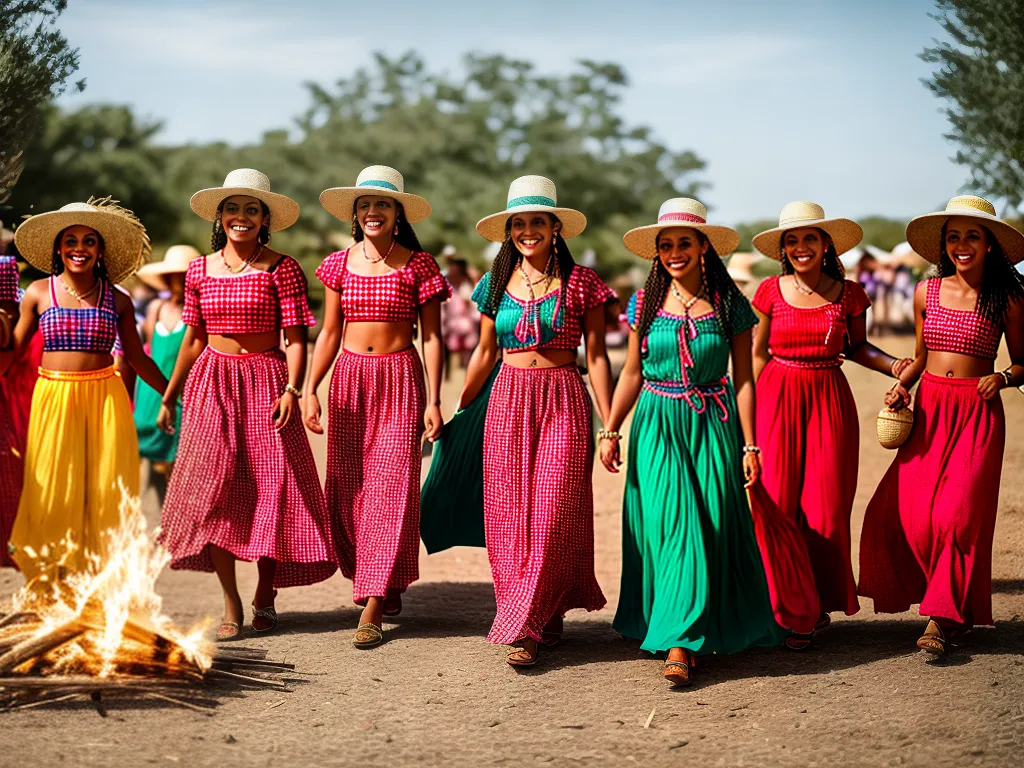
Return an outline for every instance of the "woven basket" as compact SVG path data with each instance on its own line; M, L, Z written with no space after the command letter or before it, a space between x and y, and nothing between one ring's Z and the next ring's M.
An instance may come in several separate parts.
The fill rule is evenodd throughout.
M876 429L879 442L883 448L895 449L902 445L907 440L911 433L913 424L913 412L909 407L896 411L885 408L879 412L876 422Z

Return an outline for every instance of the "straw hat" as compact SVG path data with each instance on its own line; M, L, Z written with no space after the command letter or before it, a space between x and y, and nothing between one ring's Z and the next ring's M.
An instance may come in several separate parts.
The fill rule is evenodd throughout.
M702 232L707 238L720 256L725 257L738 246L740 238L736 231L728 227L706 224L707 211L705 206L695 199L679 197L666 200L659 209L658 224L648 225L633 229L626 233L623 240L627 248L633 253L646 259L653 260L657 255L656 241L659 232L672 227L688 227Z
M814 227L826 232L831 238L838 254L842 254L857 245L863 237L863 231L856 222L845 218L826 218L822 207L812 202L796 201L787 204L780 213L779 226L754 235L753 242L754 247L763 254L776 260L780 260L779 240L782 234L791 229Z
M270 191L270 180L266 175L255 169L242 168L234 170L227 174L223 186L203 189L194 194L190 201L191 208L198 215L208 221L215 221L218 208L224 199L237 195L244 195L256 198L262 201L270 211L270 231L274 232L286 229L296 222L299 216L299 204L290 198Z
M486 239L493 242L503 242L505 238L505 228L508 218L516 213L525 212L546 212L557 216L562 225L561 232L563 239L568 239L576 236L583 232L586 226L586 217L580 212L574 209L557 206L557 194L555 184L545 177L535 175L521 176L512 182L509 189L506 210L482 218L476 225L477 232Z
M401 203L404 209L406 218L410 223L416 223L424 220L430 216L432 209L430 203L421 197L404 191L404 179L401 173L395 169L387 166L378 165L365 168L358 175L355 186L330 188L322 192L319 198L322 206L335 217L343 221L352 221L354 203L360 196L375 195L391 197Z
M189 264L193 259L201 257L200 251L189 245L174 245L167 250L162 261L146 264L138 270L137 276L142 282L158 291L167 289L166 274L184 274L187 270Z
M80 225L89 227L100 233L104 243L103 259L111 282L119 282L134 273L148 256L151 250L149 238L144 227L131 211L119 206L110 197L67 204L58 210L35 215L25 220L16 230L15 243L18 250L31 265L46 273L51 273L55 241L60 232L71 226Z
M998 241L1011 263L1016 263L1024 259L1024 234L996 217L994 206L988 201L980 197L966 195L955 197L950 200L944 211L931 213L916 217L907 226L907 239L914 251L932 263L938 263L940 255L944 251L941 236L941 229L950 216L964 216L979 219L992 233Z

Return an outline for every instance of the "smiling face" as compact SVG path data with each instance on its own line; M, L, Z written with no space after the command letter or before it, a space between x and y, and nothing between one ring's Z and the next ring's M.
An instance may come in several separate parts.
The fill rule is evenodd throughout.
M235 243L247 243L256 240L261 227L269 224L269 215L264 215L264 204L258 199L250 196L236 195L227 198L223 201L221 211L221 219L224 230L229 240Z
M515 246L524 257L528 259L542 256L546 258L551 251L555 234L561 230L561 223L548 213L542 212L525 212L511 216L510 222L510 236Z
M819 229L815 227L806 227L786 231L783 236L783 246L785 255L797 273L806 273L821 267L826 246L826 235Z
M398 210L395 199L389 197L368 195L359 197L355 204L356 220L366 236L375 237L394 231L395 224L397 220Z
M701 257L708 251L708 242L697 230L686 227L673 227L662 230L658 235L656 240L658 257L662 264L674 280L682 280L694 270L700 270Z
M953 263L957 271L961 273L984 268L985 255L992 249L988 232L977 219L970 217L955 216L949 218L945 224L943 245L945 253Z
M102 238L97 231L89 227L81 225L74 225L63 230L58 237L57 250L66 271L73 274L87 274L92 272L103 252Z

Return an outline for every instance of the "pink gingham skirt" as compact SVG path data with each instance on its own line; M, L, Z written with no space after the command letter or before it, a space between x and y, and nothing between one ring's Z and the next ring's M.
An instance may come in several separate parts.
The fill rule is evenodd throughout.
M550 369L519 369L506 365L500 370L491 393L484 431L484 508L486 541L495 589L497 613L488 637L490 642L511 644L527 636L539 641L546 622L574 608L599 610L606 602L594 574L594 531L592 486L593 446L591 431L591 401L575 364Z
M285 355L280 350L229 356L207 347L197 360L185 384L180 445L163 507L161 540L173 556L171 568L213 572L210 545L216 546L247 562L266 557L278 561L274 587L307 585L329 578L337 569L332 530L309 442L297 408L281 431L274 428L273 405L288 383Z
M417 352L411 348L391 354L364 355L343 350L335 365L329 393L326 499L334 525L338 557L344 575L353 580L353 601L364 605L368 597L401 593L418 578L421 447L425 393L423 369Z

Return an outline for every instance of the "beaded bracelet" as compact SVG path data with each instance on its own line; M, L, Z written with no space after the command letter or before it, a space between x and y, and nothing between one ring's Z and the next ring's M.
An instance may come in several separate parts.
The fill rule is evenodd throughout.
M745 445L743 448L743 452L746 453L757 454L758 456L761 452L761 449L755 445Z
M302 398L302 392L298 389L289 383L287 383L284 388L284 392L292 394L298 398Z
M610 439L614 440L618 440L622 437L618 431L613 431L602 429L597 432L598 440Z

